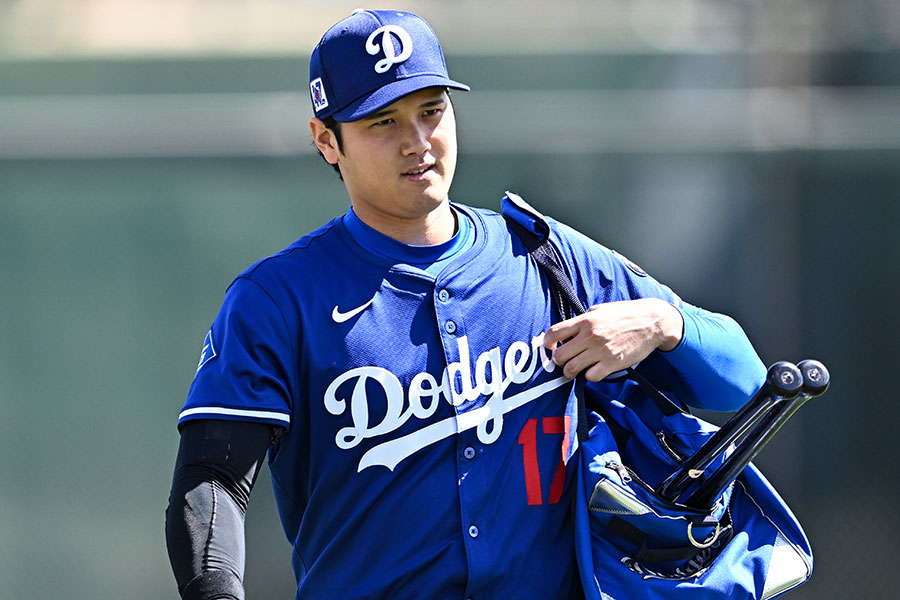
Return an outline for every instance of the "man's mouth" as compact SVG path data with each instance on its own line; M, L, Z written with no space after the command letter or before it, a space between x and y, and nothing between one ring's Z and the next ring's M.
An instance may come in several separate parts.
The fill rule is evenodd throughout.
M412 177L414 178L420 176L433 169L435 165L430 165L423 167L419 168L403 173L404 176L408 177Z

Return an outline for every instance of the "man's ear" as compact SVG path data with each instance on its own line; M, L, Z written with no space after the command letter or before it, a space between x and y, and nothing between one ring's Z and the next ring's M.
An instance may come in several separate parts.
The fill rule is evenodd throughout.
M314 143L329 164L337 164L340 153L335 135L332 131L328 129L320 119L314 117L310 119L309 124Z

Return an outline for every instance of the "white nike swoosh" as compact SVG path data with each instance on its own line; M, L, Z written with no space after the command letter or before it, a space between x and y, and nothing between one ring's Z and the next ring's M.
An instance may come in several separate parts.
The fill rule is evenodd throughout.
M337 323L344 323L364 310L374 301L374 297L364 304L356 308L346 312L340 312L337 305L333 308L332 316L333 320Z

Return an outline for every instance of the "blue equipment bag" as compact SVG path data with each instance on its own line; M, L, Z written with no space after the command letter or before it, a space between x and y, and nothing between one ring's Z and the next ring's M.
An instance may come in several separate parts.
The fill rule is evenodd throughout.
M579 473L575 491L574 514L578 565L587 600L664 599L772 599L808 580L812 569L811 546L793 513L755 466L749 464L718 498L712 509L700 510L660 498L655 490L681 463L681 458L698 451L718 428L684 412L663 414L638 384L628 386L622 397L612 399L589 383L576 385L574 393L586 393L588 406L605 403L606 419L593 412L587 414L589 433L581 442ZM625 441L612 433L616 429L629 433Z
M769 600L807 581L812 571L812 552L807 538L792 511L755 466L748 464L711 496L713 500L699 508L689 501L670 500L660 493L686 463L708 447L719 428L688 413L633 369L627 369L625 385L587 382L580 376L575 380L570 401L578 410L579 467L573 502L576 555L586 600L689 600L740 599ZM549 237L549 227L543 217L515 194L506 193L502 211L511 229L525 244L550 281L559 313L565 317L585 311ZM773 425L770 421L754 431L770 437L805 399L801 398ZM704 473L716 473L736 450L732 445L704 467ZM827 386L827 371L823 371L825 386L805 396L819 395ZM688 484L694 489L703 486L705 476Z

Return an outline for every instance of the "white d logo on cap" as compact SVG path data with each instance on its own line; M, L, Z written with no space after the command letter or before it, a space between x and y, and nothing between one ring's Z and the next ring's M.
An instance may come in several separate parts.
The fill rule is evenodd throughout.
M393 65L403 62L411 57L413 45L412 39L408 32L398 25L385 25L372 32L366 43L366 49L369 54L374 56L380 51L384 52L385 58L378 61L375 65L375 72L384 73ZM395 35L400 41L400 55L396 54L391 34ZM381 40L380 45L375 43L375 39L381 33Z

